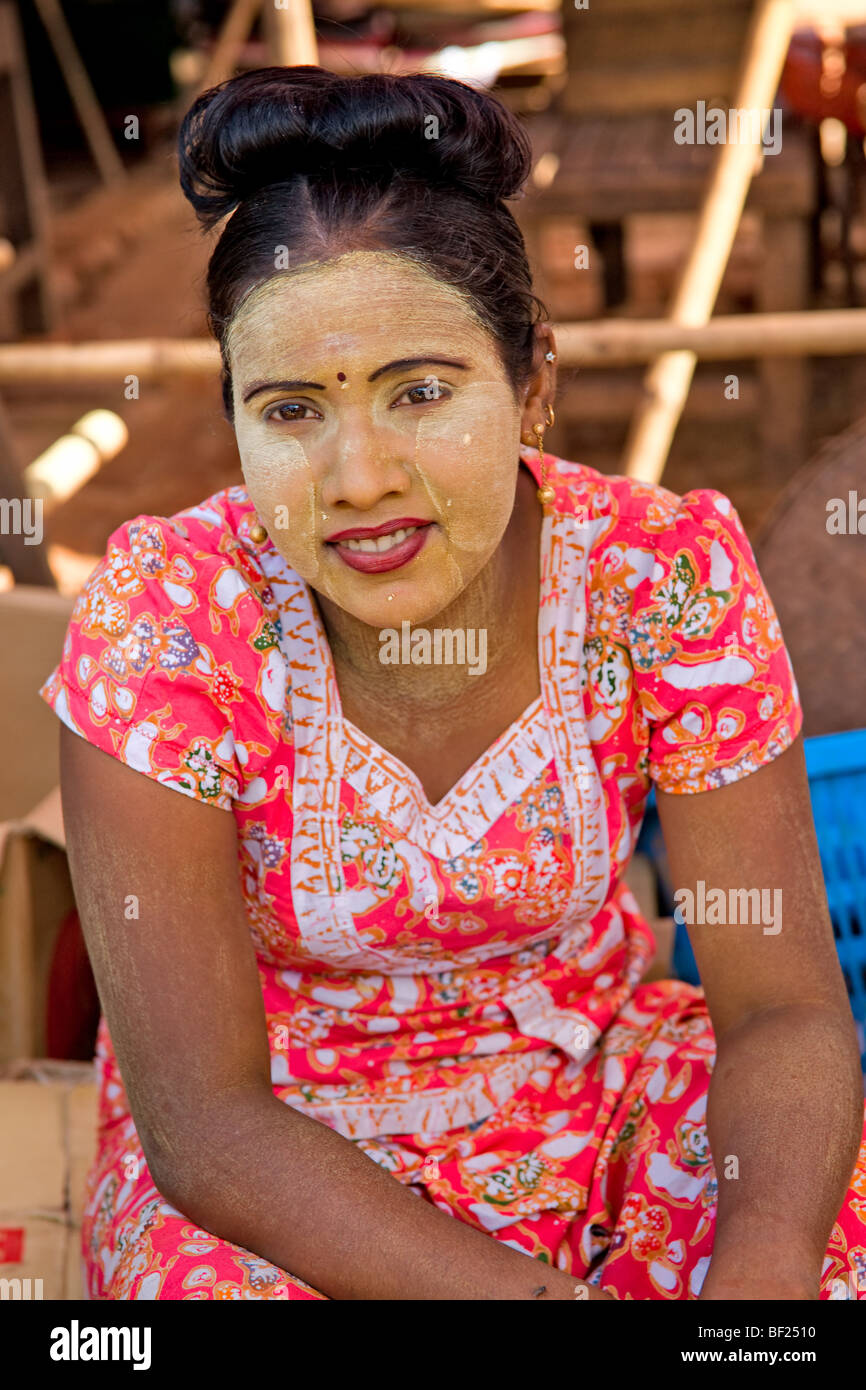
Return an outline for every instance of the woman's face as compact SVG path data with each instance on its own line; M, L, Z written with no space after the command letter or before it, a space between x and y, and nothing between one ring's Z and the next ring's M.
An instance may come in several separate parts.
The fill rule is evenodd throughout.
M360 620L375 627L424 622L446 608L477 575L498 548L514 507L522 413L498 356L494 341L458 293L394 252L356 251L267 280L245 299L232 322L226 343L232 379L236 435L247 490L278 551L311 587ZM381 527L393 530L418 528L389 552L334 543L334 534Z

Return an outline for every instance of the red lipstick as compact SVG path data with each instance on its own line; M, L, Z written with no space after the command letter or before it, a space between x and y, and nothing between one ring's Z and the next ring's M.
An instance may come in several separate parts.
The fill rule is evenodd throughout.
M326 543L332 543L347 539L360 539L369 538L374 539L397 530L413 526L422 527L430 524L429 520L413 518L399 518L384 523L374 528L351 528L333 534L325 539Z
M344 538L373 539L400 529L401 525L419 527L412 534L399 543L384 551L376 552L353 550L343 543L332 542L336 555L347 565L357 571L368 574L379 574L399 568L413 560L423 547L433 526L431 522L414 522L408 521L400 524L388 523L382 527L341 533Z

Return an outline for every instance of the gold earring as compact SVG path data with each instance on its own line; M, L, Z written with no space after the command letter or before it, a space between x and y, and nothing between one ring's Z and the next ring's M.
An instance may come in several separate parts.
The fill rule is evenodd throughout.
M256 522L251 528L249 533L251 538L256 544L260 544L268 538L268 532L257 516Z
M536 492L539 500L545 507L555 500L555 490L546 482L546 461L543 447L544 425L537 424L532 428L536 436L539 453L541 470L541 485ZM545 403L545 418L548 426L552 426L555 422L555 413L549 403ZM550 419L546 419L549 412Z

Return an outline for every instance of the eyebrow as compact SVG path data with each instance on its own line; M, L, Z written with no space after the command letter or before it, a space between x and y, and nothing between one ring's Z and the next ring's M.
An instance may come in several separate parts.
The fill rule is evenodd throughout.
M414 357L395 360L378 368L367 378L368 382L372 382L385 373L425 365L437 365L453 367L463 370L468 370L468 364L458 359L443 357ZM256 395L269 389L292 390L303 390L310 389L327 390L326 386L320 383L298 379L293 380L255 381L248 386L241 397L244 405Z

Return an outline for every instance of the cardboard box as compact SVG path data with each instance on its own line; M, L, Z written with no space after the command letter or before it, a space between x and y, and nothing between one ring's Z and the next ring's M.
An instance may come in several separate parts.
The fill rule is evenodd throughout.
M78 1299L85 1298L80 1246L84 1180L95 1153L97 1117L97 1088L92 1064L27 1061L5 1067L0 1082L0 1280L26 1282L6 1284L4 1297L41 1297L45 1299Z
M22 1057L43 1057L47 1054L45 1022L50 966L62 923L76 904L64 844L59 786L54 788L27 816L0 827L0 1065Z
M0 775L0 824L21 818L59 783L59 718L36 692L59 661L74 601L46 587L18 585L0 594L0 649L6 658L0 662L0 709L2 713Z
M60 658L74 600L43 587L18 585L0 594L0 650L14 654L14 660L0 662L0 708L4 714L0 732L0 1028L0 1064L22 1057L41 1057L47 1053L44 1023L49 969L60 926L75 904L67 861L59 787L59 718L36 693Z
M68 1294L67 1264L70 1235L77 1236L77 1232L60 1220L2 1214L0 1218L0 1282L0 1299L47 1299L56 1300L83 1296L79 1293Z

